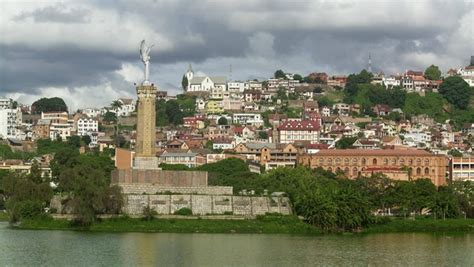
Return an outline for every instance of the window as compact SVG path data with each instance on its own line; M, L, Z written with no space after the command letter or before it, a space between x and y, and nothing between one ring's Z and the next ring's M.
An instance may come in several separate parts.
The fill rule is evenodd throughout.
M419 166L416 170L416 175L421 175L421 169Z
M425 175L429 175L429 169L430 168L426 167L424 173Z
M377 165L377 159L375 157L373 160L373 165Z
M355 176L359 175L358 174L358 170L355 166L352 171L352 175Z

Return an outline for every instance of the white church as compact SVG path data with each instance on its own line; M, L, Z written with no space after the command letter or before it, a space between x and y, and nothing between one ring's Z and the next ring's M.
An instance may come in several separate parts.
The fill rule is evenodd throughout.
M186 77L188 81L188 85L186 89L187 92L209 92L213 89L221 89L222 91L226 91L226 77L222 76L194 76L194 72L190 64L188 69L186 73Z

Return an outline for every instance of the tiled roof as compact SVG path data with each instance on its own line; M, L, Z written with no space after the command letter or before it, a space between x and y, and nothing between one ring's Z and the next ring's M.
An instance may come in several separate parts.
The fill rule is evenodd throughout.
M336 149L334 150L323 150L319 151L316 155L323 156L353 156L351 155L358 156L438 156L428 152L424 150L408 149L404 150L400 149L380 150L374 150L352 149Z
M280 127L277 128L280 130L319 130L320 126L318 122L317 121L307 120L302 120L300 121L286 121L282 123Z

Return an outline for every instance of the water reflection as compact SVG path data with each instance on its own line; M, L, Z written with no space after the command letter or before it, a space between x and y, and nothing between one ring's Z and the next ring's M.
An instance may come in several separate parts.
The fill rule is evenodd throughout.
M49 231L33 231L13 230L6 228L7 224L0 223L0 266L160 266L312 266L319 265L384 266L388 265L431 266L474 266L474 234L450 235L412 234L342 235L318 236L314 237L281 235L171 234L124 233L120 234Z

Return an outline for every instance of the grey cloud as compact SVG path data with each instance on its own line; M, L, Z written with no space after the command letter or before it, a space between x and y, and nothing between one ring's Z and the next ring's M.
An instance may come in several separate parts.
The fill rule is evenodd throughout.
M71 23L89 23L90 21L89 15L90 11L88 9L78 8L73 8L68 10L64 5L57 5L53 6L49 6L35 10L31 12L24 12L14 18L20 21L28 18L32 18L36 22L51 22L68 24Z
M460 67L451 65L469 58L470 51L447 51L447 43L452 33L460 28L460 19L472 10L472 4L459 1L450 2L434 1L424 7L424 2L418 2L411 7L409 2L365 2L361 4L356 2L278 1L162 1L90 1L80 2L88 8L67 7L55 5L17 16L17 21L32 17L35 22L88 23L88 27L94 27L88 10L106 10L118 16L125 23L131 18L139 18L142 23L149 26L155 33L165 36L173 42L173 47L164 51L152 53L152 75L163 88L178 92L182 76L190 61L196 69L212 75L227 75L231 63L233 67L232 77L236 79L261 78L271 76L275 69L279 68L304 74L314 71L323 71L333 74L345 74L358 71L367 67L368 53L372 55L373 69L391 73L401 72L408 68L419 69L426 67L419 62L407 60L404 56L413 53L430 53L443 56L439 62L431 62L445 67ZM114 73L125 63L139 64L136 51L111 52L88 45L64 43L59 35L57 44L46 50L34 49L34 43L0 45L0 83L2 92L37 92L40 87L70 87L93 86L109 80L114 88L133 93L133 86ZM392 12L368 17L367 5L376 10L389 4ZM343 16L325 17L321 23L318 16L325 16L324 9L347 13ZM368 23L355 23L361 18L368 19ZM406 21L398 20L399 16L407 17ZM83 40L87 44L95 40ZM191 41L195 36L199 41ZM123 39L128 38L124 31ZM253 18L248 14L257 14Z

